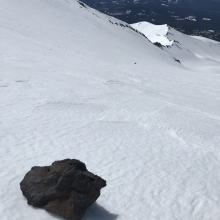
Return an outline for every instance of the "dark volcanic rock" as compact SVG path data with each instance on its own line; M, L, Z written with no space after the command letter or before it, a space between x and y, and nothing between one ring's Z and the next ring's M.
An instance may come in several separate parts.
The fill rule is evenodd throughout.
M162 48L164 46L158 42L155 42L154 45L160 48Z
M181 63L180 60L179 60L175 58L174 59L175 61Z
M106 181L100 177L93 174L87 170L85 164L78 160L72 159L67 159L60 161L55 161L51 166L39 167L35 166L26 174L20 185L23 194L27 199L29 204L35 207L40 207L45 209L49 212L53 213L62 217L68 220L80 220L82 217L88 206L92 205L97 199L100 195L100 189L106 186Z

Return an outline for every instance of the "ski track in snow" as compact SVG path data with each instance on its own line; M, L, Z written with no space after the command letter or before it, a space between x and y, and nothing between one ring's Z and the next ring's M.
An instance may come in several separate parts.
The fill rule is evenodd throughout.
M183 61L183 65L178 64L169 53L154 46L146 38L132 30L110 23L109 19L114 23L121 23L116 19L109 17L89 8L80 7L78 3L72 0L67 1L61 0L54 1L46 0L33 1L23 0L3 1L0 10L1 30L0 55L0 158L2 168L0 172L0 215L2 220L43 220L62 219L43 210L30 207L20 191L19 184L25 174L33 166L42 166L51 164L55 160L67 158L76 158L86 163L88 169L107 180L107 187L103 189L101 195L95 204L88 209L82 220L219 220L220 212L219 206L220 200L220 98L220 75L215 73L220 66L216 64L215 72L208 64L197 58L196 65ZM217 61L219 55L217 50L213 54L209 51L208 56ZM197 70L199 64L203 71Z

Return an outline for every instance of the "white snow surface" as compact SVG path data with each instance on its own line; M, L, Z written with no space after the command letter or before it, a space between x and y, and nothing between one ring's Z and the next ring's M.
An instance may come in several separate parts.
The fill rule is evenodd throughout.
M168 32L168 27L166 24L162 25L155 25L148 22L137 22L139 23L131 24L131 25L133 28L139 31L145 35L146 36L147 36L149 40L153 43L159 42L161 45L166 46L171 46L173 43L173 41L170 41L166 36L166 35Z
M199 40L170 29L169 40L180 40L169 48L161 49L155 46L142 35L129 28L114 23L128 25L116 19L100 13L88 7L84 8L74 0L1 0L0 15L0 157L1 164L0 177L0 212L1 220L46 220L61 219L41 209L35 209L28 205L20 190L19 184L31 167L50 165L53 161L68 158L75 158L85 162L89 170L107 180L107 187L103 189L97 203L91 206L86 213L82 220L219 220L220 212L220 58L219 44ZM180 60L181 64L175 61L173 57Z
M191 36L191 37L202 41L206 43L220 44L220 42L210 39L200 36Z

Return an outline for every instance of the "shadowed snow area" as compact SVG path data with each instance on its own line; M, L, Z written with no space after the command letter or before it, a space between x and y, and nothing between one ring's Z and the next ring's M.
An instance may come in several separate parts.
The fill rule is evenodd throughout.
M119 215L117 215L110 213L101 206L99 205L95 202L94 204L89 207L86 211L84 215L83 220L116 220L118 216ZM58 216L50 213L47 213L55 219L62 220L64 220L64 218Z
M0 130L0 159L1 163L0 180L0 212L1 220L51 220L57 218L40 209L35 209L28 205L20 190L19 185L25 174L33 166L41 166L50 165L53 161L68 158L76 158L86 163L88 170L107 180L107 187L103 189L98 201L87 212L82 220L219 220L220 212L220 91L220 66L219 62L220 52L218 44L190 37L171 29L169 39L179 41L174 43L171 48L160 49L139 33L133 30L128 24L98 12L73 0L1 0L0 15ZM174 57L182 62L175 62Z

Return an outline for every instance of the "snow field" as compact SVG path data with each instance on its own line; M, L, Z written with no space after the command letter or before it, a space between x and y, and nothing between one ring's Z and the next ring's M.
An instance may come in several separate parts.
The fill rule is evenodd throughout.
M195 66L183 61L189 59L179 52L162 50L150 43L146 38L132 30L109 22L124 23L87 7L81 7L76 1L24 0L2 0L0 11L1 26L0 61L0 159L2 168L0 172L0 215L2 220L51 220L57 218L43 210L29 207L19 188L19 184L26 172L33 166L43 166L65 158L76 158L86 163L88 169L107 180L107 187L103 189L100 197L84 216L83 220L146 220L219 220L220 176L219 132L220 128L220 76L218 72L219 65L216 61L220 52L214 49L204 52L200 45L206 45L206 43L195 40L201 48L194 47L192 52L213 60L214 64L197 57ZM176 55L182 56L181 65L173 60ZM182 44L187 43L188 36L184 36ZM175 37L183 36L176 33Z

